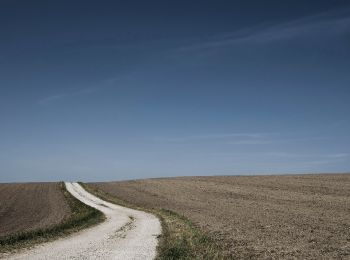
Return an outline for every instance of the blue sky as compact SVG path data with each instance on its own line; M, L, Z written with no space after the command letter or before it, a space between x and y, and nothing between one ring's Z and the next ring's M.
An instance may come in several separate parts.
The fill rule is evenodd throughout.
M193 175L250 174L272 174L318 172L350 172L350 3L346 1L189 1L83 1L37 1L3 0L0 4L0 182L72 180L91 181Z

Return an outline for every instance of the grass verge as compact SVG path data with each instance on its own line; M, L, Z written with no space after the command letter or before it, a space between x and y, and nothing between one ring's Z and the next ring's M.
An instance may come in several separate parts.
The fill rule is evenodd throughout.
M16 233L2 237L0 237L0 253L7 253L25 247L29 247L39 243L50 241L60 236L67 235L80 230L94 225L103 221L106 217L101 212L81 202L68 192L63 182L62 181L59 185L71 210L71 214L60 223L60 224L41 229L37 229L30 231Z
M154 208L148 208L138 207L124 201L89 184L84 183L80 183L87 191L104 200L112 203L148 212L156 215L161 220L162 228L162 233L159 238L159 242L157 250L157 259L160 260L185 259L225 259L222 248L211 239L206 233L202 231L187 218L175 212L166 209Z

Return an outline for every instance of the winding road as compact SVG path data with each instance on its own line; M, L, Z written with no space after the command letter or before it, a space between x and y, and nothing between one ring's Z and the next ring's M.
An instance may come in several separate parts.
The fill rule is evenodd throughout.
M144 212L116 205L102 200L84 190L78 183L70 183L66 182L65 184L68 191L75 197L84 203L99 210L105 214L106 220L102 223L96 226L81 231L60 239L50 242L42 244L8 257L8 259L107 259L154 259L156 255L156 249L158 241L157 236L161 234L161 225L159 220L154 215Z

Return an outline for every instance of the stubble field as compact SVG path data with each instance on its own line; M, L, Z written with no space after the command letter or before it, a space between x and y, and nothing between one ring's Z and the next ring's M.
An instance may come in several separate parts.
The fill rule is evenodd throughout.
M148 208L162 208L171 210L183 215L191 220L219 244L225 248L225 255L232 258L275 259L283 258L316 259L324 258L341 259L348 259L350 255L350 174L327 175L245 176L197 177L187 177L141 180L118 182L97 183L91 184L99 189L136 206Z
M70 208L64 197L61 189L58 183L15 183L13 184L0 184L0 237L19 232L25 232L48 227L61 223L64 218L70 215Z

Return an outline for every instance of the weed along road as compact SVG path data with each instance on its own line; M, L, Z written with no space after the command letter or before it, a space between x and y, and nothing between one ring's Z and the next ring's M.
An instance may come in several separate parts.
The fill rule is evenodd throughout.
M157 236L161 234L161 225L159 220L154 215L144 212L116 205L102 200L87 192L77 183L65 183L67 189L71 194L84 203L99 210L105 214L106 220L102 223L93 227L54 241L42 244L7 257L9 259L152 259L156 257Z

